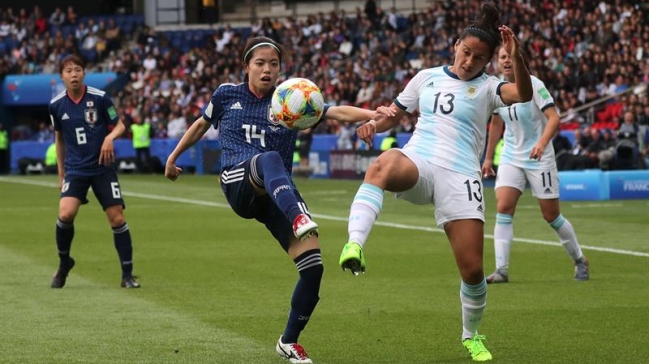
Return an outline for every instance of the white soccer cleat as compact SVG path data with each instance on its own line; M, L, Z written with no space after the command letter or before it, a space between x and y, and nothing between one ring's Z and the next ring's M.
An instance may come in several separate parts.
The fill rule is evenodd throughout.
M306 240L308 238L313 235L317 235L318 231L318 226L308 215L304 214L299 214L296 218L293 223L293 228L295 236L302 241Z
M282 342L282 337L280 336L276 346L276 352L282 357L286 359L293 364L311 364L313 363L306 352L302 346L296 343L290 343L286 344Z

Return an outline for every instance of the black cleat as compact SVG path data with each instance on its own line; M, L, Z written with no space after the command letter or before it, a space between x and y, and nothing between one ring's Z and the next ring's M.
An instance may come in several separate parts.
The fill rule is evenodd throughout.
M53 276L51 283L51 288L63 288L65 285L67 277L71 269L74 267L75 263L74 259L70 257L67 265L63 267L58 268Z
M123 278L120 286L123 288L140 288L140 284L136 281L136 277L132 276L131 277Z

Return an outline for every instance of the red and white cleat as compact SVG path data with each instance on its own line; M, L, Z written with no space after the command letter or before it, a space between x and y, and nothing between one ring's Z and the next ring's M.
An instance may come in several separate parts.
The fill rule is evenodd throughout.
M302 346L296 343L290 343L286 344L282 342L282 337L280 337L277 343L276 348L277 353L282 357L286 359L293 364L311 364L313 363L306 352Z
M313 235L317 235L318 231L318 226L308 215L304 214L299 214L296 218L293 223L293 228L295 236L299 239L303 241Z

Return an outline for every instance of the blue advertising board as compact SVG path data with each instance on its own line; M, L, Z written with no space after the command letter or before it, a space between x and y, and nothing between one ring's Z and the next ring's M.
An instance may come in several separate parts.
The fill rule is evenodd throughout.
M64 90L65 88L59 74L50 74L46 75L8 75L3 82L2 87L2 100L5 106L45 105L49 104L50 100ZM116 79L117 74L110 72L108 73L87 73L85 79L85 83L90 86L103 89L109 84Z
M586 170L584 171L563 171L559 172L560 191L560 199L567 201L584 201L588 200L592 201L609 200L609 195L608 176L600 170Z
M610 187L610 199L649 199L649 170L639 170L637 171L612 171L607 173Z

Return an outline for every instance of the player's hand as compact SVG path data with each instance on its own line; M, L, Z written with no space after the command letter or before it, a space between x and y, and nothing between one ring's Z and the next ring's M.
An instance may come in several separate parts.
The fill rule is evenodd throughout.
M545 150L546 146L542 142L538 142L532 149L530 153L530 159L533 160L540 160Z
M182 170L181 168L176 166L175 163L173 163L167 162L165 166L165 177L172 181L174 181L179 177Z
M394 116L396 112L392 108L385 106L379 106L374 112L374 116L371 118L375 120L380 120L386 118Z
M99 159L99 164L107 166L111 165L115 160L113 140L107 136L102 144Z
M499 29L502 41L502 45L504 49L509 55L513 57L518 53L518 49L519 45L518 41L512 30L508 27L504 25L500 25Z
M496 174L493 168L493 161L489 159L485 159L482 166L482 173L484 178L495 176Z
M63 192L62 191L62 190L64 179L65 176L63 175L59 175L58 184L59 191Z
M357 133L358 137L366 143L367 143L370 148L372 147L372 142L374 137L376 133L376 120L371 120L357 128Z

